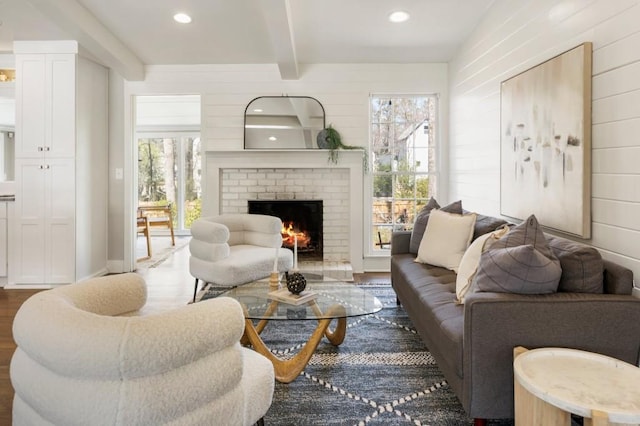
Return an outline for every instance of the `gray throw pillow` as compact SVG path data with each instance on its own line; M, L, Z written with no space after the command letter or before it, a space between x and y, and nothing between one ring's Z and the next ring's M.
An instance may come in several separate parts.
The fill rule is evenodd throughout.
M558 291L563 292L591 293L602 294L604 290L603 286L604 276L604 262L599 251L593 247L566 239L565 238L546 235L547 240L549 245L559 260L562 270Z
M432 196L426 205L417 213L410 239L409 253L417 254L424 233L426 228L431 210L436 209L440 209L440 206L436 200ZM446 206L441 208L442 211L452 213L459 214L463 214L461 199Z
M476 223L474 227L474 231L473 240L477 238L482 235L495 231L507 223L504 219L478 214L476 219Z
M474 284L479 291L488 292L503 292L525 294L540 294L553 293L557 291L562 271L559 261L549 246L535 216L532 216L514 228L482 254L476 275L474 279Z

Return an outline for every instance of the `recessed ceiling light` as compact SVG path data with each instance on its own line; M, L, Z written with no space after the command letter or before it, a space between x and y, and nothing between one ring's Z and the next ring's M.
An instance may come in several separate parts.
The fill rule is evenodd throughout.
M410 17L409 13L405 11L395 11L391 13L390 13L388 17L389 21L393 23L399 23L406 22Z
M274 136L270 136L268 139L270 140L268 141L275 141L278 139Z
M184 24L191 23L192 19L190 16L184 13L178 13L174 15L173 18L176 22L182 23Z
M263 109L261 109L257 108L253 110L254 112L258 113L263 112Z

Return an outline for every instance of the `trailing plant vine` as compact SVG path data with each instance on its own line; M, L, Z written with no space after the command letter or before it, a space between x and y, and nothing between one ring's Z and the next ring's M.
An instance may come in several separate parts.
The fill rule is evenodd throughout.
M337 164L339 159L339 153L341 149L348 150L363 150L364 156L363 160L364 172L368 171L368 150L364 147L347 145L343 143L339 132L329 124L319 135L323 140L324 144L319 144L319 146L324 147L329 150L329 154L328 161L334 164Z

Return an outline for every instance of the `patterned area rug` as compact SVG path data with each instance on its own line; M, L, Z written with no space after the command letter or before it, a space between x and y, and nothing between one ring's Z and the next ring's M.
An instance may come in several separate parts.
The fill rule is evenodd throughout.
M346 340L336 348L324 338L311 361L298 378L289 384L276 383L273 403L265 418L266 425L342 425L473 425L472 419L468 418L431 355L417 334L402 308L396 306L395 294L389 285L361 285L383 301L384 309L371 316L349 319ZM274 321L267 325L261 337L281 358L297 351L315 326L315 321ZM512 425L510 421L493 421L490 425Z

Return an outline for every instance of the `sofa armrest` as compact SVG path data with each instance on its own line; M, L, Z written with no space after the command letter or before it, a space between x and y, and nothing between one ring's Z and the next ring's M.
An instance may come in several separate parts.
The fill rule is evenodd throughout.
M522 295L502 293L476 293L466 299L465 306L463 370L464 378L463 404L472 417L481 418L498 414L502 417L513 417L513 347L521 346L531 349L541 347L569 347L608 355L636 365L640 355L640 300L631 296L577 293L558 293L547 295Z
M627 268L608 260L603 259L604 269L604 292L610 294L632 294L633 284L633 272Z
M410 241L411 235L411 231L393 231L391 239L391 255L409 253Z

